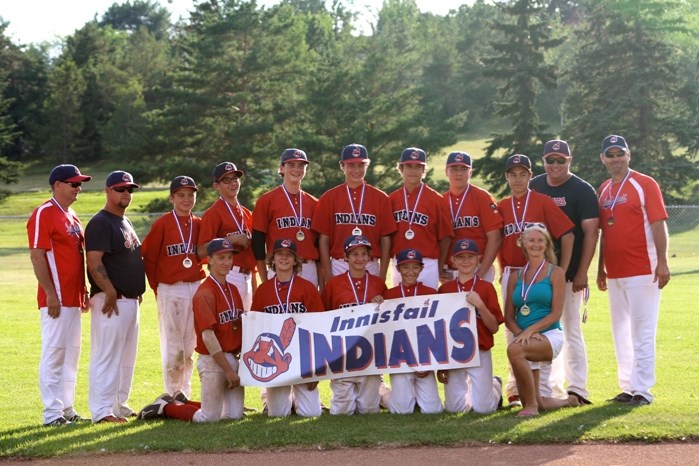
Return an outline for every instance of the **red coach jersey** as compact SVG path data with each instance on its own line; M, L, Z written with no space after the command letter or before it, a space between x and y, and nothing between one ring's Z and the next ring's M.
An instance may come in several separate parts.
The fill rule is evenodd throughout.
M440 286L439 293L451 293L463 291L471 291L473 286L473 291L478 293L485 305L494 316L499 324L504 323L504 317L498 300L497 293L492 283L478 278L474 287L472 279L460 285L457 278ZM488 329L480 318L477 318L477 329L479 345L479 349L485 351L491 349L494 345L494 336Z
M599 189L600 223L604 245L604 258L608 278L617 278L653 274L657 265L657 253L651 230L651 224L668 218L659 185L653 178L632 170L629 177L621 187L618 183L612 184L611 179L604 182ZM610 226L610 218L614 219Z
M391 203L394 221L397 225L397 230L392 239L392 255L396 256L402 249L413 248L419 250L425 258L439 259L439 241L446 237L450 237L454 235L452 224L447 207L446 207L440 194L425 184L409 193L402 187L393 192L389 196ZM414 233L414 237L409 240L405 235L410 228ZM412 216L412 224L409 222Z
M380 243L381 237L390 235L396 231L396 225L391 214L390 202L386 193L370 185L365 183L354 189L350 189L348 196L346 182L325 192L320 198L313 216L312 228L317 232L330 237L330 256L336 259L344 259L344 240L353 235L352 230L358 225L372 245L371 254L373 258L381 258ZM362 198L363 186L364 190L363 203ZM355 219L354 212L359 218Z
M448 191L443 194L443 200L449 210L454 232L454 237L450 246L451 251L455 241L462 239L470 239L475 242L480 252L484 253L487 240L487 233L503 228L503 219L491 194L486 190L470 184L461 195L455 196Z
M296 243L299 257L303 260L318 260L319 256L316 244L317 240L317 233L311 229L312 220L318 201L315 197L303 191L298 194L285 193L284 187L280 186L265 193L257 201L252 216L252 229L265 233L266 239L267 251L271 251L275 240L282 238L292 239ZM299 241L296 236L299 230L304 233L304 241ZM290 199L293 204L294 208L289 204Z
M556 239L573 230L574 224L562 211L549 196L529 190L527 203L527 195L516 198L510 195L499 202L498 209L504 220L503 235L503 242L497 256L502 270L507 266L516 267L522 267L527 263L523 251L516 243L521 234L520 228L517 223L523 228L529 223L543 223L552 237Z
M282 282L278 281L275 277L259 285L253 297L251 308L252 311L264 312L273 314L319 312L325 311L320 295L316 287L309 281L298 275L293 275L293 281Z
M239 228L228 209L230 207L236 220L243 226L243 233L250 235L252 230L252 216L250 211L241 205L239 210L229 205L227 207L227 202L220 197L210 208L206 210L202 216L199 234L199 244L210 242L213 239L219 237L224 238L227 234L242 232ZM249 247L239 253L234 255L233 262L233 266L238 266L251 271L255 270L256 262L251 247Z
M379 295L383 295L387 288L384 281L366 271L364 277L358 279L350 277L349 272L345 272L330 279L323 290L322 299L326 309L331 310L365 304L369 302L375 297Z
M66 211L55 201L51 199L34 210L27 224L28 241L30 249L42 249L46 251L46 258L50 275L60 303L66 307L84 307L86 291L84 250L85 244L82 226L72 207ZM39 285L37 294L38 308L47 307L46 293Z
M195 216L185 216L177 216L172 211L156 219L141 246L141 251L144 261L145 271L150 287L155 291L159 283L172 284L179 282L199 282L206 276L196 253L197 244L199 244L199 230L201 219ZM188 268L183 265L184 258L190 258L192 266Z
M209 276L198 288L193 298L193 306L195 329L197 337L196 352L200 354L209 354L202 338L202 331L209 329L213 329L223 352L232 352L240 350L242 339L242 331L240 315L243 311L242 299L235 286L227 283L222 284L220 289L218 284L213 277Z
M407 287L403 287L400 285L386 290L383 294L384 299L394 299L406 297L418 296L434 294L438 293L435 289L422 284L422 282L417 282L415 285Z

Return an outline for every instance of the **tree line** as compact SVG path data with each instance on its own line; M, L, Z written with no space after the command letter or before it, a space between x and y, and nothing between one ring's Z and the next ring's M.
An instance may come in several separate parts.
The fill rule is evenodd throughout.
M494 193L506 188L502 174L505 157L518 152L539 158L545 140L561 136L573 146L576 171L595 186L607 177L598 158L603 137L612 133L625 135L632 148L632 167L657 178L669 202L698 202L696 159L699 141L699 0L512 0L493 3L479 0L443 16L420 12L413 0L385 0L369 33L358 34L358 16L344 0L285 0L266 8L251 0L200 0L187 18L173 24L168 11L152 0L136 0L113 4L104 14L63 39L57 47L46 44L15 44L5 33L8 23L0 19L0 176L6 183L17 179L25 166L33 162L90 164L117 160L141 181L165 181L183 172L208 185L212 166L230 159L247 172L248 195L277 183L276 167L284 147L302 147L312 160L314 176L305 183L307 191L318 194L342 181L337 162L340 149L353 141L367 146L372 162L366 180L388 191L399 183L392 170L403 148L417 145L432 154L455 143L466 133L484 130L489 140L476 167Z

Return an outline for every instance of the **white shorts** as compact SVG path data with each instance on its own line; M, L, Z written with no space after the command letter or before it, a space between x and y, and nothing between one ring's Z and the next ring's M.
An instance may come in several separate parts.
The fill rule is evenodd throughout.
M562 329L553 329L540 334L547 338L552 349L552 360L556 358L560 353L562 349L564 340L563 333ZM530 366L532 370L536 370L540 369L540 364L550 364L550 361L534 362L530 362Z

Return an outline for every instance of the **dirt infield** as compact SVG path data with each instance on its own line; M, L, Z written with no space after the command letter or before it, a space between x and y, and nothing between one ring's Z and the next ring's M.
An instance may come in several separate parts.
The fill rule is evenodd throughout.
M488 446L433 447L386 448L322 450L289 450L253 452L207 453L186 452L92 455L34 460L20 459L0 461L5 464L16 462L34 465L63 465L92 466L97 463L101 466L123 465L150 466L156 464L204 466L226 464L265 466L272 464L320 466L324 465L337 466L379 464L386 466L427 465L441 464L448 465L458 464L513 465L629 465L637 466L650 465L699 465L699 442L685 443L632 444L602 444L510 446L495 445Z

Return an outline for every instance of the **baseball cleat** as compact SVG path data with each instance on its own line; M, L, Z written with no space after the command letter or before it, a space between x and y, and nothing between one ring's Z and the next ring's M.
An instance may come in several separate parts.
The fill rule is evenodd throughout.
M72 422L65 418L61 416L61 417L57 418L50 422L44 424L44 427L56 427L69 426L73 424Z
M628 406L636 407L641 406L650 405L652 401L650 401L641 395L634 395L627 403Z
M157 419L165 417L164 413L164 409L166 405L174 401L172 397L168 394L163 394L157 398L150 404L144 407L136 417L141 420Z
M184 393L178 390L174 393L172 397L174 401L179 402L184 404L188 403L189 400Z
M128 422L126 418L113 416L114 415L109 415L102 418L95 423L112 423L119 424L126 423Z
M508 398L508 408L519 407L523 406L518 395L514 395L509 397Z
M623 392L619 394L612 398L607 400L609 402L623 403L627 403L632 400L633 396L630 394Z
M89 422L93 421L89 418L85 418L76 413L71 416L66 417L66 419L72 423Z

